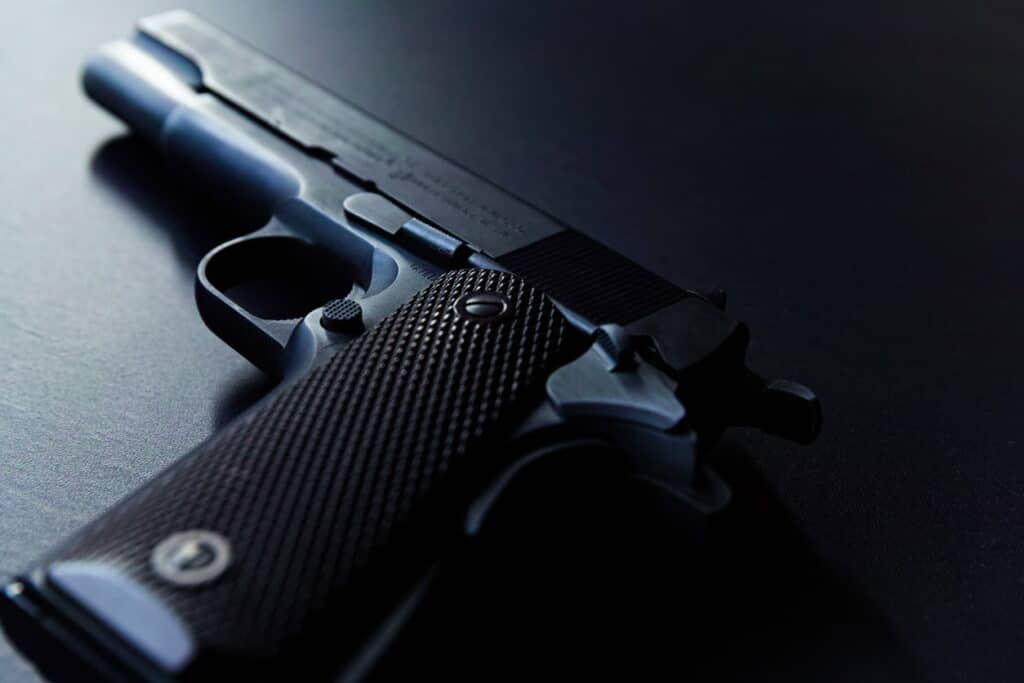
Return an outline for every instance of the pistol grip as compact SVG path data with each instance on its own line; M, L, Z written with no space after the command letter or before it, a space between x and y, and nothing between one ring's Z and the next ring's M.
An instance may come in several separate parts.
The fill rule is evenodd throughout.
M547 297L510 273L469 268L447 274L322 365L225 429L70 541L48 561L51 580L66 563L89 563L115 569L136 589L154 597L186 631L192 650L175 660L183 669L265 673L268 667L288 665L302 640L303 652L317 643L331 651L340 643L360 640L338 636L382 621L397 599L428 572L446 545L458 537L467 507L486 482L507 465L498 447L505 427L542 395L547 376L585 345ZM91 614L141 650L140 637L114 615ZM56 587L73 598L74 585ZM178 574L160 570L166 560ZM147 666L160 667L150 655Z

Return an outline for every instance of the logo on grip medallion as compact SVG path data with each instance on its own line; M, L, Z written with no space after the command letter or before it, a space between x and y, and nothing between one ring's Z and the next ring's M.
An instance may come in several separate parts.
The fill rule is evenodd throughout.
M151 555L150 564L155 573L166 581L178 586L191 587L209 583L220 577L231 563L232 555L230 543L224 536L212 531L198 529L176 533L166 538L155 547Z

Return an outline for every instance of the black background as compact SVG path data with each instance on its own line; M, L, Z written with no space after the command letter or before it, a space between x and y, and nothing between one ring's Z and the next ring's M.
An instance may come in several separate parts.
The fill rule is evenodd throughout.
M826 408L826 432L806 450L746 432L731 437L722 460L744 498L721 559L735 588L721 599L740 636L722 649L739 679L762 673L815 679L916 678L941 681L1018 680L1024 668L1024 552L1019 525L1024 479L1017 428L1022 403L1020 279L1024 13L1009 3L884 2L735 2L708 3L536 3L183 3L378 116L682 285L721 285L729 290L731 312L754 328L753 361L768 374L791 376L816 388ZM5 6L0 47L0 240L0 575L15 571L199 441L269 388L259 374L203 328L191 300L194 265L206 250L243 227L181 193L149 151L83 97L78 83L82 61L101 42L126 35L137 17L173 6L160 2L32 3ZM5 644L0 652L0 680L32 680ZM729 641L724 621L711 630Z

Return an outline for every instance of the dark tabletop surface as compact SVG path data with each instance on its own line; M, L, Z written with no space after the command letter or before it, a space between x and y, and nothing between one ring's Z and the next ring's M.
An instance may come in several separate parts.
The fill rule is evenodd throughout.
M826 410L825 432L814 446L803 449L744 431L729 438L730 449L747 454L734 464L752 527L737 549L735 621L756 623L771 645L741 671L817 679L916 678L938 681L1020 680L1024 667L1024 551L1024 466L1018 429L1024 399L1020 281L1024 147L1024 14L1007 3L830 2L609 3L605 6L459 2L438 3L184 3L390 123L682 285L721 285L730 291L730 310L754 329L753 360L769 374L798 378L817 389ZM101 42L127 34L136 18L174 5L162 2L23 2L5 6L0 56L4 103L0 111L0 526L0 575L11 574L195 444L270 388L257 372L204 328L192 302L194 266L204 252L238 228L209 207L172 191L174 183L147 149L83 97L78 82L83 59ZM0 644L0 680L29 681L33 674ZM775 625L807 620L794 639L771 641Z

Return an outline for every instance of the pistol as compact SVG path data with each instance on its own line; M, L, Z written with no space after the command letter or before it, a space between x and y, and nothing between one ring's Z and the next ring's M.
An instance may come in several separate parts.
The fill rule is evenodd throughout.
M143 19L134 36L103 47L86 63L85 93L157 148L167 164L221 196L231 210L267 219L261 228L213 248L198 265L195 300L206 326L256 366L281 381L269 395L5 585L0 612L7 637L49 677L79 680L275 680L299 670L333 672L358 680L417 604L440 568L460 559L508 488L540 463L572 455L579 467L609 467L647 483L677 504L680 516L699 520L726 505L731 494L706 457L724 429L749 425L803 444L815 440L822 414L814 392L796 382L766 379L746 367L749 330L726 314L722 293L682 289L391 128L192 14L176 11ZM274 285L302 283L297 296L282 296Z

